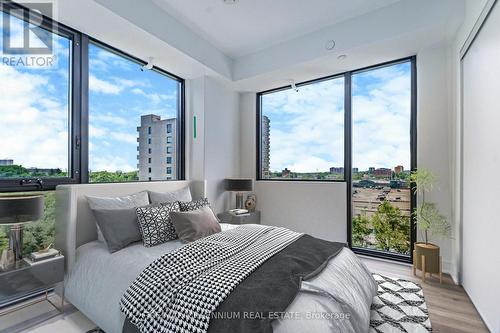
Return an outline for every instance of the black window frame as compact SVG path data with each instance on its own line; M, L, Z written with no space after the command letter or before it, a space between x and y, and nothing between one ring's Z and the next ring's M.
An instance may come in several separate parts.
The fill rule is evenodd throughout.
M416 223L414 214L410 214L410 255L405 255L364 248L352 247L352 210L352 77L354 74L408 62L411 64L411 103L410 126L410 137L411 171L415 171L417 167L417 61L416 55L411 56L377 64L354 70L306 81L296 84L297 87L332 79L340 77L344 77L344 155L344 180L323 180L307 179L279 178L262 178L261 144L262 108L262 96L268 94L290 89L293 89L291 85L281 87L260 92L256 94L256 181L289 182L315 182L346 183L347 193L347 242L349 247L357 254L408 263L413 263L413 255L414 245L416 241ZM414 189L415 184L411 183L410 188L411 197L410 202L410 208L412 212L417 205L417 199Z
M135 62L140 66L145 66L146 62L125 52L87 35L79 31L52 19L15 2L0 0L0 9L5 9L11 11L15 9L23 12L21 19L31 18L41 21L41 26L51 32L70 39L72 43L70 89L71 90L70 111L68 117L70 134L68 140L69 153L68 170L70 177L56 178L44 177L0 178L0 192L19 192L55 190L57 185L72 184L89 184L88 170L89 154L89 135L88 130L89 118L89 44L94 44ZM176 154L176 180L185 180L185 146L186 140L185 135L186 131L185 124L185 93L186 85L184 79L157 66L153 66L151 70L175 80L179 86L177 99L176 132L176 137L178 144ZM139 182L164 181L160 180L138 181ZM40 186L40 179L44 186Z
M0 1L0 16L6 11L8 15L14 16L26 22L32 22L34 18L37 22L41 22L40 26L51 33L67 38L71 41L69 88L68 95L69 93L68 127L69 131L68 140L68 177L32 177L0 178L0 192L18 192L46 190L54 190L57 185L64 184L76 184L81 182L81 172L80 168L81 160L81 99L82 75L80 63L82 58L82 41L81 34L70 28L51 19L14 2L10 2ZM22 11L22 16L16 14Z

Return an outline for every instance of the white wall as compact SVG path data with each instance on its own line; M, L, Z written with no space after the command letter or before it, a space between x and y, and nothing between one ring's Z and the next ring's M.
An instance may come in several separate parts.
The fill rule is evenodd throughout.
M500 244L498 237L500 230L496 208L497 199L500 182L496 176L500 162L500 153L499 149L500 137L498 126L500 119L498 100L500 81L500 5L497 4L463 60L463 88L462 92L463 100L463 147L463 179L463 213L462 217L463 229L463 261L462 284L489 328L493 332L500 333L500 314L498 302L500 295Z
M238 132L239 124L239 94L212 78L207 77L205 91L205 178L207 181L209 198L213 201L213 207L216 212L220 212L229 209L231 194L224 191L224 179L230 177L238 176L239 172L239 136Z
M192 179L205 179L207 183L207 195L215 212L221 212L229 208L231 195L223 189L224 178L238 176L240 172L239 137L239 94L216 79L208 76L204 76L199 78L188 81L187 86L188 95L187 116L186 122L188 139L189 172L188 177ZM197 120L197 139L193 138L193 118L196 114Z
M450 78L451 70L451 63L449 59L450 52L450 45L444 42L432 47L419 51L417 55L417 90L418 97L417 102L418 106L417 127L417 167L430 169L436 177L437 183L432 192L427 195L426 200L436 203L441 213L451 222L452 217L451 210L452 201L451 190L451 176L450 171L451 167L450 134L452 127L450 120L453 109L450 96L452 82ZM432 242L440 245L443 259L443 270L450 273L457 281L457 265L453 260L451 238L430 237ZM420 241L421 236L419 232L417 236ZM454 228L452 234L458 231Z
M460 51L466 41L488 0L466 0L463 23L457 33L452 46L452 53L449 58L452 63L452 71L451 75L452 85L452 96L453 112L450 121L452 125L451 137L452 137L451 143L452 161L451 167L452 185L452 220L453 228L457 231L452 242L452 260L457 266L455 274L460 282L463 269L461 266L462 258L462 227L461 212L462 208L461 193L462 189L461 176L462 169L461 166L461 147L462 137L461 124L462 120L461 113L461 70Z
M307 233L316 237L332 241L347 242L346 205L346 183L331 183L262 181L256 183L257 207L261 211L263 224L286 227L295 231Z

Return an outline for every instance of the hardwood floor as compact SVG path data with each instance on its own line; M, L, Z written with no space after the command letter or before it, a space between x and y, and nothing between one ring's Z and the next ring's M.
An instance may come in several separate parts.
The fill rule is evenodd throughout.
M437 276L426 279L426 283L422 283L418 272L416 278L413 274L411 267L404 265L373 259L362 257L363 261L371 271L377 273L391 277L395 277L417 282L422 286L429 311L430 318L434 332L445 333L480 333L489 331L480 317L477 311L462 287L455 284L449 275L443 273L443 284L440 284Z

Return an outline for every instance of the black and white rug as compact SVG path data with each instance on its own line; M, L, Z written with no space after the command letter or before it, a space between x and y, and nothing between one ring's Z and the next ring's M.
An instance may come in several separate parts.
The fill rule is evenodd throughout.
M401 279L395 279L377 274L373 275L378 284L378 294L374 299L371 308L371 312L370 333L409 333L432 332L431 324L428 313L427 307L421 286L413 282Z

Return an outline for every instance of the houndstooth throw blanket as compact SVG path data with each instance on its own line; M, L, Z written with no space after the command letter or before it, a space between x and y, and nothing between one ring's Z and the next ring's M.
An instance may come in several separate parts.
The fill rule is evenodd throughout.
M121 309L141 333L164 332L207 332L211 315L237 285L268 259L303 235L284 228L254 225L245 225L198 240L170 253L164 255L147 267L128 289L121 300Z

